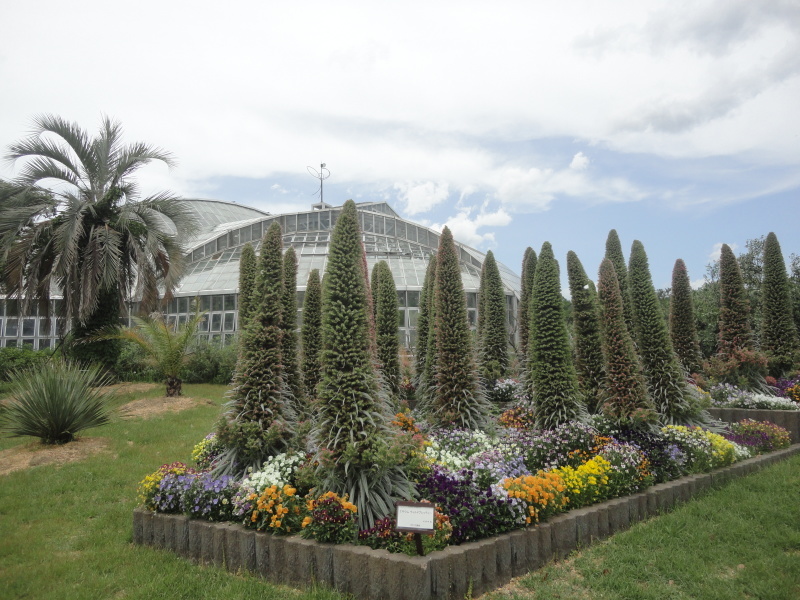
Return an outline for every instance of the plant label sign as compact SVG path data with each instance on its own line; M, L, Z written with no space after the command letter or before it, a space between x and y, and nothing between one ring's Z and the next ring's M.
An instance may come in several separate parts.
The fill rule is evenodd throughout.
M435 506L430 503L419 503L413 502L399 501L395 503L396 507L396 531L416 533L426 533L431 534L435 532Z

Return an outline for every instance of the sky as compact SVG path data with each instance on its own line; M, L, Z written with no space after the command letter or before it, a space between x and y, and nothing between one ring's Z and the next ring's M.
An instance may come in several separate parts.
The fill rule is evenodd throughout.
M319 184L306 170L325 162L331 174L324 184L325 202L387 200L401 216L439 230L447 224L457 240L494 255L518 273L526 246L537 251L549 240L564 275L568 250L576 251L590 277L596 278L609 229L617 229L626 256L634 239L644 243L656 288L669 287L675 259L682 257L696 286L724 242L740 253L748 240L776 232L786 260L800 248L800 0L760 0L497 2L274 2L138 1L135 5L81 0L4 2L0 55L0 147L29 136L35 114L53 113L95 132L105 114L123 123L127 142L143 141L172 152L178 166L149 165L137 174L145 194L167 189L185 196L231 201L275 212L306 210L318 199ZM0 163L0 177L12 179L19 165Z

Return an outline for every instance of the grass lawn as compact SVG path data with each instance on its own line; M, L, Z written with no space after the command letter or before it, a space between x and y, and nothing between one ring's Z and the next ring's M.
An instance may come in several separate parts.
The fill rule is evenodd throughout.
M342 597L328 590L299 591L266 583L250 575L232 575L218 568L197 566L168 552L134 546L131 542L131 523L138 482L162 464L179 460L188 462L192 446L210 431L224 401L225 386L185 385L184 394L196 401L193 409L125 420L85 432L83 438L106 439L106 450L75 463L36 466L0 477L0 598L70 599L75 598L210 598L285 598L330 599ZM674 513L642 523L604 543L523 578L490 597L543 598L800 598L800 457L796 457L677 509ZM163 395L163 388L123 395L118 403ZM19 445L35 446L29 439L2 439L0 451Z

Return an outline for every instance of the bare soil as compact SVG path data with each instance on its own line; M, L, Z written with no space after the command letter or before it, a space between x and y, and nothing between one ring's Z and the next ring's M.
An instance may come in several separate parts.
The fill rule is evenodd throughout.
M109 451L110 440L103 438L79 438L74 441L63 445L47 445L37 442L33 442L5 450L0 451L0 476L31 467L52 464L60 465L81 460L98 453Z
M123 417L127 418L136 417L145 419L168 412L178 412L192 408L199 404L192 398L184 396L179 397L168 397L146 398L133 401L123 405L120 409Z

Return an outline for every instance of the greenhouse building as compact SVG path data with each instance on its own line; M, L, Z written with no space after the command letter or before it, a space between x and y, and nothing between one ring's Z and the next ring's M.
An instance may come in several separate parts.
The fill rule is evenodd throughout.
M200 223L199 231L188 244L186 273L175 290L175 298L166 305L165 313L171 322L182 323L193 313L197 302L200 309L209 314L201 326L201 335L220 343L230 343L238 331L237 311L239 260L243 246L250 242L258 253L262 236L274 221L282 226L284 248L294 246L298 260L298 322L302 324L302 303L309 273L315 268L324 274L332 230L342 208L319 203L306 212L276 215L231 202L191 199L186 202L193 208ZM419 300L429 258L438 248L440 233L401 218L386 202L366 202L357 204L363 241L370 273L377 262L383 260L390 266L398 292L398 333L403 344L411 349L415 345ZM40 349L52 347L64 327L47 327L45 319L34 316L20 317L15 300L5 300L0 320L3 346L27 346ZM480 274L485 254L456 241L460 254L461 274L466 296L470 326L477 322L477 303ZM506 296L509 331L512 336L516 329L516 315L520 292L520 277L505 265L498 263ZM136 303L132 302L131 310L135 315Z

